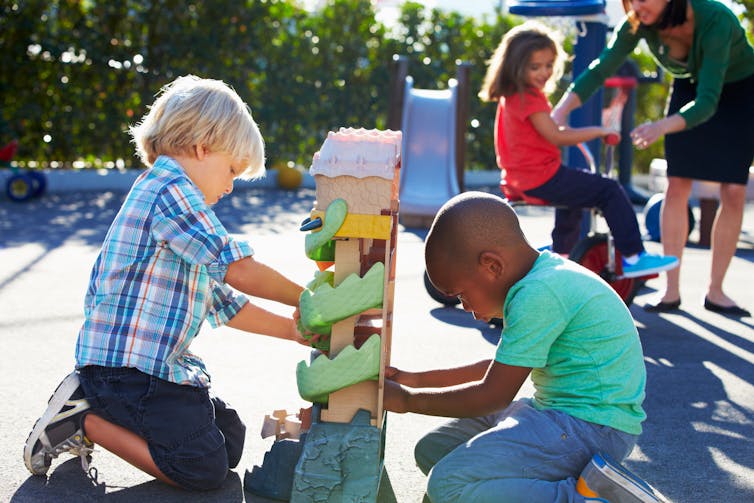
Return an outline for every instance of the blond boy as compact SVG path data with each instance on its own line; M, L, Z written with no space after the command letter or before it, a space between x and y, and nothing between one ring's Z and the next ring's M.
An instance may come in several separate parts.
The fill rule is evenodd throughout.
M183 76L166 86L140 124L130 129L139 156L149 168L136 180L107 234L92 271L85 301L85 320L77 338L75 372L66 377L50 399L46 413L36 422L24 449L24 463L33 474L45 475L52 459L65 451L81 456L84 467L95 443L166 483L196 491L220 487L229 469L238 465L244 445L245 427L235 410L209 391L210 377L201 359L188 350L205 319L214 327L224 324L240 330L301 342L293 317L283 317L256 306L234 290L296 307L302 287L254 259L250 244L231 238L210 207L232 191L234 179L255 177L264 173L264 143L248 107L233 90L220 81Z

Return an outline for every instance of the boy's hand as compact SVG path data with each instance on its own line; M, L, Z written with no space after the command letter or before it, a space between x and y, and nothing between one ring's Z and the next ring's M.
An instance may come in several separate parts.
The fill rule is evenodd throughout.
M300 321L300 312L297 306L292 316L294 324L295 335L290 339L301 344L311 348L315 347L315 344L320 341L323 337L328 337L320 334L308 331L301 332L304 328Z
M385 378L404 385L412 387L416 387L418 386L414 379L414 374L410 372L404 371L392 366L385 367Z
M384 384L383 403L383 408L386 410L397 413L404 413L409 412L408 403L410 394L407 388L396 382L388 379L386 379Z

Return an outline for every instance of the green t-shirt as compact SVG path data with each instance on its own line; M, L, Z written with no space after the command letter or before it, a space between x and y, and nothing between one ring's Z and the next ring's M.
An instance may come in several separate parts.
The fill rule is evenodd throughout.
M598 276L577 264L545 251L540 256L529 273L511 288L506 298L503 309L505 323L495 360L503 364L533 368L531 378L535 388L533 404L537 409L557 409L583 420L612 427L633 434L641 434L641 422L647 417L641 405L645 396L646 372L641 344L630 312L615 291Z
M591 63L588 70L579 75L570 88L584 103L605 80L613 74L635 48L641 39L645 40L650 51L657 63L675 77L689 78L697 83L697 94L695 99L681 108L679 112L686 122L686 128L689 129L709 119L716 111L723 84L738 81L754 74L754 50L747 40L745 32L736 16L729 8L715 0L690 0L694 15L694 34L687 61L681 63L671 58L656 29L641 26L634 34L626 18L616 29L614 35L598 59Z

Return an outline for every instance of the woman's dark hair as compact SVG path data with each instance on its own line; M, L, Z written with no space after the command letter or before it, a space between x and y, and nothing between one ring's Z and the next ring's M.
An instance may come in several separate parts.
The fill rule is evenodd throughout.
M663 29L681 25L687 21L687 0L668 0L665 8L658 21L650 27L657 29ZM631 6L631 0L621 0L633 32L637 30L641 24Z

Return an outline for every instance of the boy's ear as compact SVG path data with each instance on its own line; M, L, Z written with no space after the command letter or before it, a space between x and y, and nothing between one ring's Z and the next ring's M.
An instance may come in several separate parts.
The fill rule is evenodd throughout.
M505 263L502 257L497 253L490 251L482 251L479 256L479 264L484 272L491 274L496 278L499 278L502 274L505 268Z
M205 157L209 152L204 145L200 144L196 145L194 145L194 152L197 159L201 161L205 158Z

